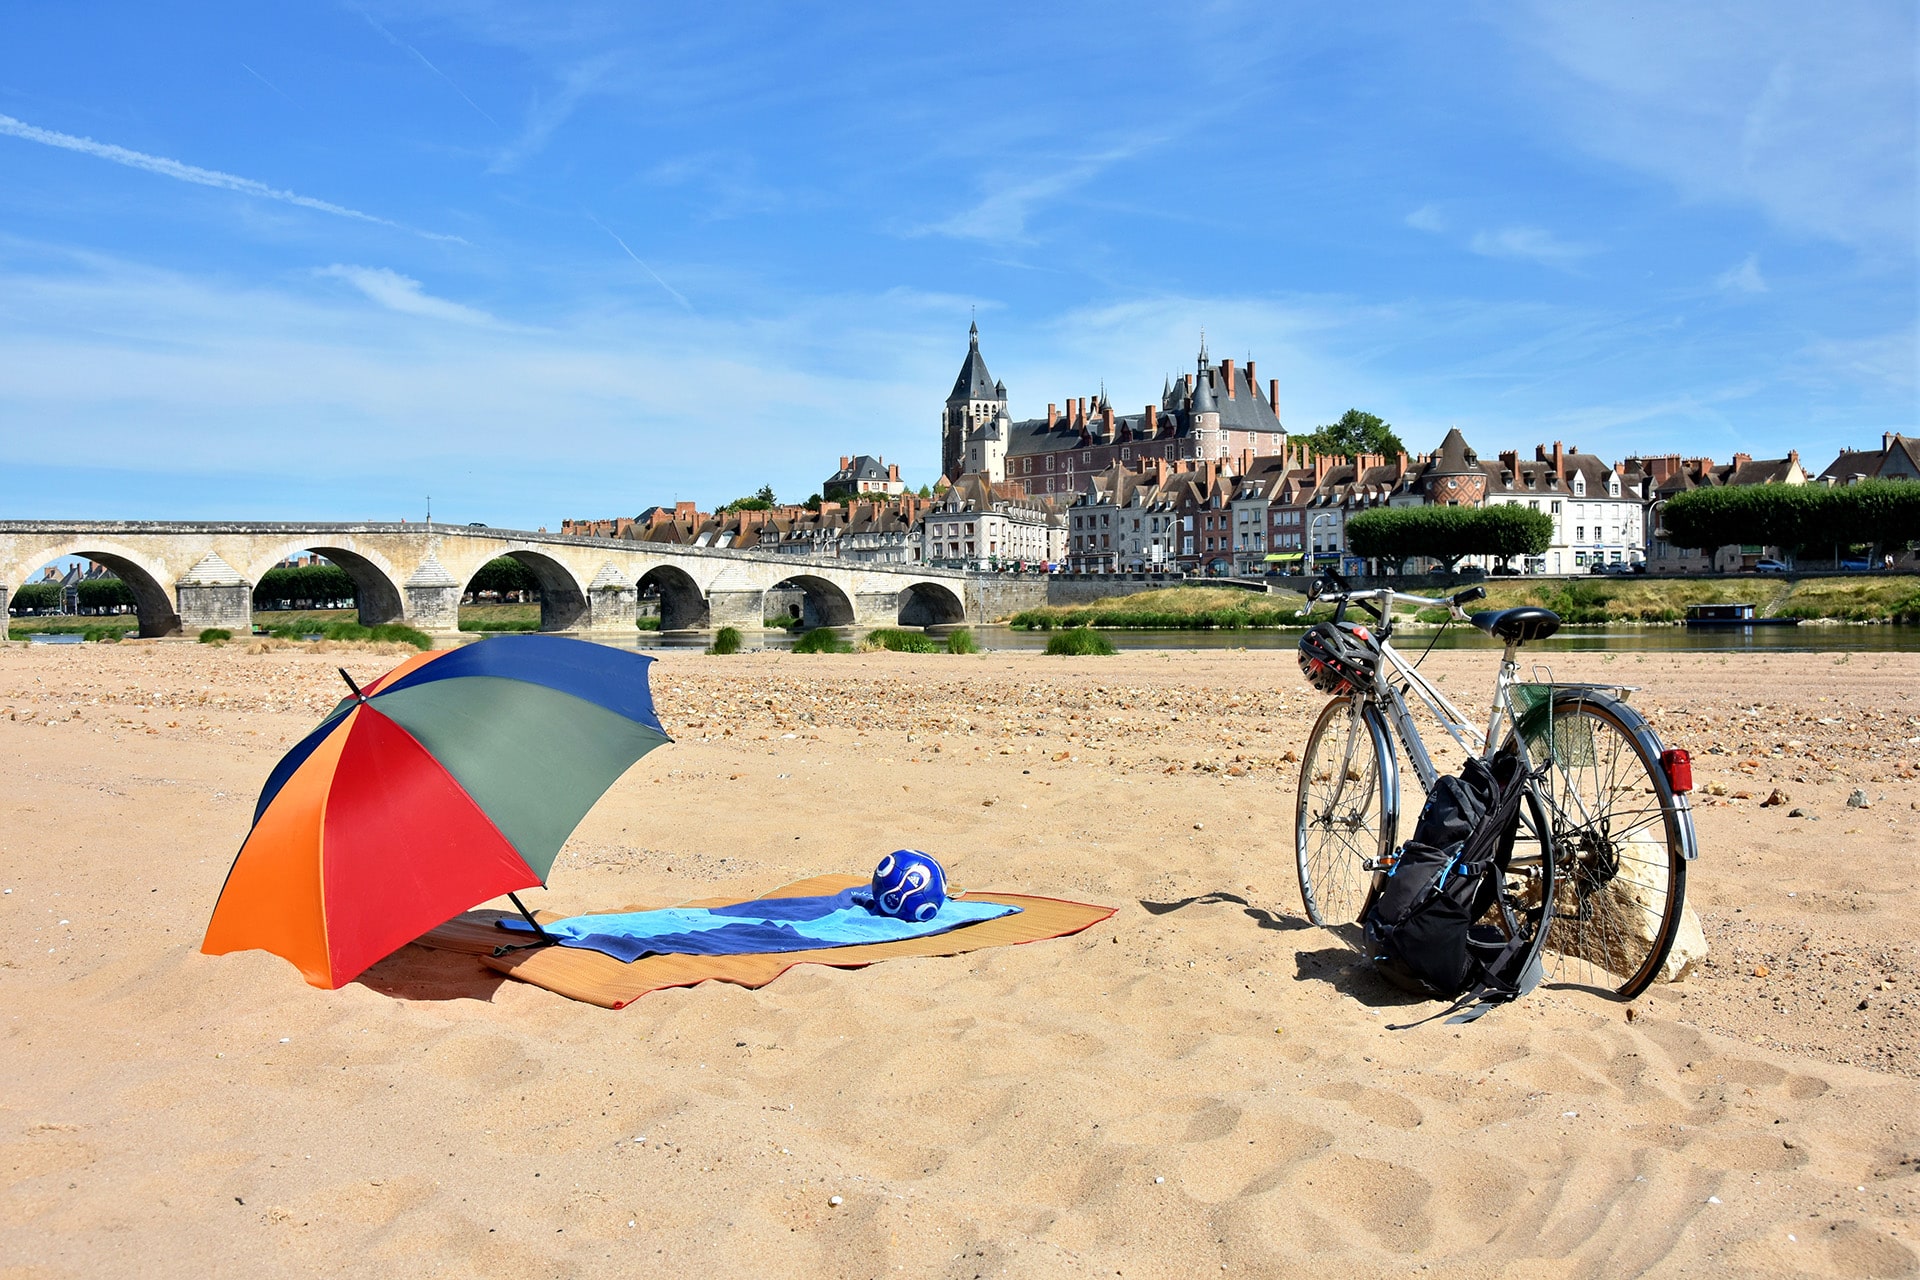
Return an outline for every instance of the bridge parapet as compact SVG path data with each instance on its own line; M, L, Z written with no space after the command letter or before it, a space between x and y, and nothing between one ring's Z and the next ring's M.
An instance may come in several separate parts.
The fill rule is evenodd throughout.
M529 567L541 585L543 630L631 636L641 591L658 591L668 625L700 628L733 625L758 640L768 590L785 583L804 593L806 621L814 625L925 625L982 618L982 597L964 571L915 565L858 564L829 559L488 528L386 522L124 521L0 521L0 604L41 565L74 554L106 565L127 581L138 602L141 635L163 635L215 626L243 632L252 626L252 592L264 574L292 554L315 552L353 577L363 624L403 621L428 632L453 632L466 585L483 564L504 554Z

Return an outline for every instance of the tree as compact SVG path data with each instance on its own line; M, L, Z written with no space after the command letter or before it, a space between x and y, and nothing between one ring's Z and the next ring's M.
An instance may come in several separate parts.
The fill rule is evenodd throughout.
M83 610L98 611L121 608L134 608L136 603L132 590L120 579L111 577L83 579L77 584L77 603Z
M536 597L541 587L532 570L519 560L511 556L501 556L487 562L474 575L467 585L466 591L473 594L492 593L502 597L522 592L529 593L529 598Z
M1675 546L1709 551L1727 545L1775 546L1787 552L1868 545L1877 549L1901 546L1920 537L1920 483L1901 480L1870 480L1832 488L1815 485L1753 485L1691 490L1669 499L1663 510L1663 524L1669 541Z
M253 593L255 607L289 607L330 608L340 604L357 605L357 588L346 571L329 562L308 565L277 567L263 574Z
M918 496L924 499L932 496L931 487L927 484L923 483L918 490Z
M752 495L736 499L722 507L722 511L768 510L776 505L775 493L770 485L764 485Z
M1319 456L1352 458L1362 454L1394 456L1404 451L1405 447L1390 425L1376 415L1356 409L1348 409L1336 423L1319 426L1305 438L1305 443L1312 453Z
M39 581L22 585L12 595L8 603L9 612L40 612L57 611L61 606L61 588L58 582Z
M1542 554L1551 542L1552 520L1546 513L1516 506L1506 505L1485 508L1432 506L1372 509L1347 520L1347 541L1352 553L1366 558L1388 560L1398 568L1415 555L1442 561L1450 573L1461 558L1477 554L1504 558Z
M815 512L820 510L822 503L822 494L816 493L807 498L804 504L805 509Z

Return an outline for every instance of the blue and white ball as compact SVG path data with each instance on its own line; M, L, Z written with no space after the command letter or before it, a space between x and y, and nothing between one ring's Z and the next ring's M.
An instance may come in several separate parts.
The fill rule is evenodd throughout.
M940 864L928 854L914 850L898 850L883 858L874 871L872 886L875 909L884 915L915 922L925 922L936 914L947 899L946 876Z

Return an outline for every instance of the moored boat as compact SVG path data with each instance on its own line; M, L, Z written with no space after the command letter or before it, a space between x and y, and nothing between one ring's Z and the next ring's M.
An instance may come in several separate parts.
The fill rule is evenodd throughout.
M1700 628L1723 628L1765 626L1790 626L1799 624L1802 620L1796 617L1778 616L1755 617L1755 605L1749 603L1730 603L1726 604L1699 604L1686 606L1685 626Z

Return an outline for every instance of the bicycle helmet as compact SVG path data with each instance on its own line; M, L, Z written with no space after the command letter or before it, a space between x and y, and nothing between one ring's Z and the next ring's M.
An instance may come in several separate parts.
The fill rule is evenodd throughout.
M1352 689L1370 687L1377 669L1379 653L1378 645L1366 628L1357 624L1322 622L1308 629L1298 643L1300 667L1311 685L1327 694L1340 694Z
M947 899L946 875L940 864L929 855L919 851L902 849L888 855L876 866L871 885L874 909L882 914L914 922L923 922L932 918Z

